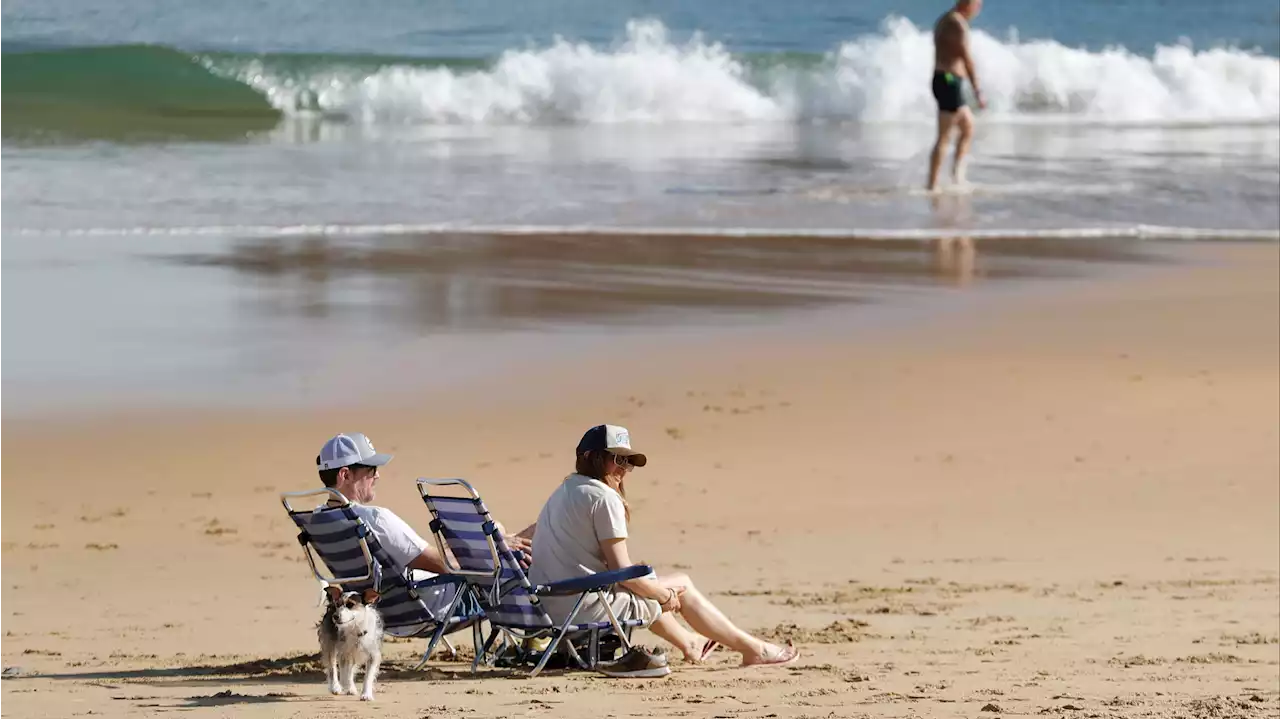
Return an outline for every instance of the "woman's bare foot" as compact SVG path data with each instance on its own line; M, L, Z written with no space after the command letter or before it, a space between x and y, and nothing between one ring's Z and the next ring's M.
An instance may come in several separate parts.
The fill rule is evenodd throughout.
M784 665L795 661L799 657L799 653L790 639L785 646L783 647L768 643L764 643L761 650L753 655L744 655L742 666L755 666Z
M688 646L680 648L686 662L694 664L703 664L715 650L721 646L717 641L709 639L704 639L695 635L694 639Z
M704 644L704 640L696 635L694 635L690 643L680 648L685 662L696 664L700 664Z

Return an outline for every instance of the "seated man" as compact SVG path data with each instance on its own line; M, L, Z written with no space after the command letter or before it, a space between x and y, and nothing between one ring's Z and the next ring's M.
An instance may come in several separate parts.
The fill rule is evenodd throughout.
M359 433L338 434L325 443L316 459L320 479L325 487L335 489L352 502L352 509L368 527L398 571L409 571L411 580L420 581L432 578L448 570L437 548L425 540L390 509L369 504L375 500L377 483L380 478L380 468L390 462L393 455L377 453L366 436ZM427 600L428 606L438 613L443 613L453 595L452 588L446 585L420 592ZM473 599L468 594L456 614L472 614L479 611ZM510 543L513 550L528 550L528 540L514 539ZM391 633L406 635L414 633L414 628L396 628Z

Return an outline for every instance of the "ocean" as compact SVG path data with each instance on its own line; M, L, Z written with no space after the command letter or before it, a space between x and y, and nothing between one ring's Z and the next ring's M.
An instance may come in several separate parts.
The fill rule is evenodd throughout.
M17 0L3 9L4 233L267 230L303 226L678 226L928 230L938 221L920 195L934 112L928 81L932 63L929 27L944 5L936 2L812 2L791 6L761 2L477 3L392 2L371 10L343 2L237 2L182 6L138 0L94 4ZM1027 229L1153 225L1199 228L1275 229L1280 140L1280 11L1272 0L1211 4L1152 0L990 3L975 22L974 53L991 105L982 116L971 169L973 211L955 222L976 228Z
M365 286L344 288L343 302L289 306L245 300L280 293L281 283L243 274L263 252L291 258L320 242L333 275L354 246L372 252L408 244L434 258L461 243L470 262L523 237L529 246L561 231L597 239L577 244L596 263L622 244L631 258L649 241L671 253L670 237L853 238L914 242L942 233L994 238L1242 237L1276 241L1280 231L1280 13L1274 0L1211 4L1181 0L990 1L974 23L974 55L990 106L980 116L966 185L932 198L922 191L934 123L930 27L946 3L906 2L434 2L391 0L373 7L330 0L232 0L221 2L7 0L3 6L2 103L4 374L5 397L70 387L79 395L116 386L180 387L233 367L246 373L267 355L285 371L308 355L290 338L354 305L395 316L404 300ZM521 317L520 310L472 288L412 301L472 304L423 312L436 320L409 322L408 337L455 326L456 317Z

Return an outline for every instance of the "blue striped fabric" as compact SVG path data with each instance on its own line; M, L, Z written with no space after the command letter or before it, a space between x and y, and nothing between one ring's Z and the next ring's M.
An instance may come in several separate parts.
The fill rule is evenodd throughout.
M407 626L440 621L425 602L415 597L403 572L396 567L379 544L376 537L348 507L331 507L317 510L294 512L289 514L300 529L305 532L314 551L334 577L359 576L370 573L358 540L363 536L374 559L378 563L380 578L378 609L387 627ZM362 591L374 587L374 579L342 584L343 591Z
M492 625L531 630L551 628L555 626L548 615L538 604L538 600L515 554L510 550L481 499L433 496L428 494L423 497L437 522L433 526L447 543L459 566L469 571L489 572L490 576L469 576L468 581L475 587L486 616ZM500 564L495 568L489 540L491 536L496 547Z

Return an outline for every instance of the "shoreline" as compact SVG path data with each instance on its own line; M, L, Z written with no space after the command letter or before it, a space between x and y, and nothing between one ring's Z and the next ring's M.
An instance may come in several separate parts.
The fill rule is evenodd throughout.
M69 228L17 228L17 236L107 237L152 236L212 237L260 240L269 238L422 236L429 237L478 237L585 240L602 238L641 237L695 239L833 239L854 242L928 242L944 239L965 239L995 241L1097 239L1209 242L1280 242L1280 229L1254 228L1167 226L1144 223L1121 225L1048 228L933 227L929 228L765 227L594 225L476 225L453 223L327 224ZM951 187L933 192L914 192L898 187L906 194L937 200L961 200L975 191Z

